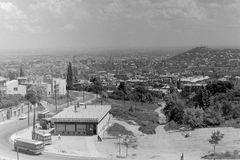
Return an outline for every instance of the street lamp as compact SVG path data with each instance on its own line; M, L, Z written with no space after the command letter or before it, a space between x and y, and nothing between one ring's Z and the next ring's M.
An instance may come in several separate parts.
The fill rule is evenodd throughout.
M121 156L121 148L120 144L121 134L119 134L119 156Z

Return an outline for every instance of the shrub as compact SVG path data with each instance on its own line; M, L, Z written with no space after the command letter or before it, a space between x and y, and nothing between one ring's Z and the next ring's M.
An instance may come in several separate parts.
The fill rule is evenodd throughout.
M224 120L223 119L221 113L220 113L209 108L209 109L205 111L204 116L204 125L209 126L218 126L222 123L223 123Z
M215 154L215 149L216 145L220 142L218 141L221 141L224 136L225 135L219 132L221 131L214 131L211 136L211 139L209 139L209 143L212 144L213 144L214 148L214 152Z
M156 126L155 127L152 123L152 125L144 126L139 127L139 131L140 131L146 134L156 134L155 130Z
M233 154L234 153L235 154L239 154L239 151L238 150L234 150Z
M203 109L199 108L187 108L185 109L184 110L184 114L183 119L185 124L189 124L191 127L193 129L197 127L199 127L203 125L203 119L204 113Z

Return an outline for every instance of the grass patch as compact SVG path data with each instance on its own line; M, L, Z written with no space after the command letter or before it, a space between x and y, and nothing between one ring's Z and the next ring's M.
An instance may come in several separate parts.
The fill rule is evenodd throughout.
M134 106L134 103L131 101L126 101L124 102L123 100L119 100L109 99L107 102L105 101L102 102L102 104L108 104L112 105L113 108L131 108L129 107ZM142 103L144 104L140 103L137 103L136 108L140 110L141 109L145 109L154 111L158 108L160 107L156 104ZM96 99L91 103L97 104L101 104L101 99Z
M238 150L236 150L232 152L228 151L227 151L223 153L211 153L202 157L204 159L240 159L240 155Z
M134 103L129 101L117 100L109 99L108 102L103 101L102 104L105 105L111 105L111 109L110 112L113 116L123 120L131 120L135 121L139 126L140 124L139 130L144 133L147 134L155 134L155 129L159 124L159 115L154 111L160 106L158 106L155 104L144 104L138 103L136 107L136 111L135 112L129 111L130 107L135 105L134 104ZM93 104L101 104L101 100L99 99L97 99L93 101Z
M119 134L124 135L129 135L129 136L133 135L133 132L132 132L128 130L123 126L119 124L115 123L110 127L109 127L107 131L109 135L113 136L117 136L118 138Z

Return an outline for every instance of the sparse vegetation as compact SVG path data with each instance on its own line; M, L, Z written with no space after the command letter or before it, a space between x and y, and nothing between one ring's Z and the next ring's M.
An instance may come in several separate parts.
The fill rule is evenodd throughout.
M202 157L202 158L207 159L240 159L239 151L237 150L232 151L234 152L227 151L223 153L211 153Z
M123 126L119 124L115 123L111 126L110 126L108 130L107 131L109 135L118 137L120 135L127 135L131 136L134 134L130 131L126 130L127 129Z
M212 144L213 144L214 148L214 154L216 152L215 149L216 145L220 142L218 141L221 141L224 136L225 135L219 132L221 131L216 131L215 133L215 130L212 134L211 139L209 139L209 143Z

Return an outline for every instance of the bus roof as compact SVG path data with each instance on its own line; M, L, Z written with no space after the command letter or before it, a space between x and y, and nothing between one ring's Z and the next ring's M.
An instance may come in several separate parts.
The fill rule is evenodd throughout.
M35 133L38 134L46 136L51 135L50 133L46 133L43 131L36 130Z
M18 138L14 140L16 140L16 141L28 143L33 144L42 144L43 142L42 141L38 141L29 139L22 138Z
M51 112L49 110L45 110L39 113L40 114L45 114Z

